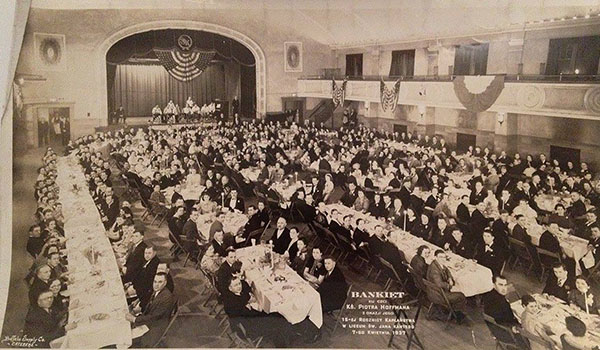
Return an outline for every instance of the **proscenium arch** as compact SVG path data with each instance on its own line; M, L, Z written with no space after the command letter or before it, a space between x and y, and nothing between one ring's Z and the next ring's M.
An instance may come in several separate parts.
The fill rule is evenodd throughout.
M97 80L104 89L96 89L98 92L97 100L100 104L100 117L102 125L107 125L108 121L107 77L106 62L106 55L111 47L120 40L126 37L136 34L152 30L171 29L183 29L205 31L221 35L235 40L241 43L252 52L256 63L256 113L259 118L266 114L266 61L264 53L261 47L252 39L246 35L226 27L214 24L193 21L181 20L162 20L158 21L139 23L117 31L113 33L98 46L95 51L95 56L97 60Z

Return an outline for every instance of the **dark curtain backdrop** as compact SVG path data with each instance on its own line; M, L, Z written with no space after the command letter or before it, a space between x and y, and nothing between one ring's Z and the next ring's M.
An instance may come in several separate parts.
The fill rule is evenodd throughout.
M189 95L200 106L206 103L210 103L215 98L226 100L225 70L222 64L209 65L200 76L189 82L182 82L175 79L160 65L116 65L112 92L109 96L109 105L113 108L110 112L122 105L127 116L150 116L152 108L158 103L162 109L167 103L171 99L183 109L185 102Z
M249 67L240 65L240 73L241 77L240 84L240 108L242 116L249 117L255 117L256 101L256 72L255 67Z
M487 65L489 44L484 44L462 45L457 48L455 54L454 68L453 75L485 75L487 70Z
M392 51L392 60L390 69L389 76L413 76L414 74L415 54L415 50L400 50L398 51Z

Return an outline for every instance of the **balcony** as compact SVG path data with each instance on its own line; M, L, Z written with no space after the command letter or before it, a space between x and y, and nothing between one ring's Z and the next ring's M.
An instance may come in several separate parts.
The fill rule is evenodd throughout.
M505 85L501 95L487 111L552 116L570 118L600 120L600 75L560 75L556 76L536 75L505 75ZM380 100L380 79L386 81L389 89L397 79L401 80L398 103L405 105L421 105L432 107L465 109L456 96L452 81L455 76L424 76L402 77L362 76L360 77L348 77L345 96L346 100L367 102L379 104ZM318 76L305 76L298 80L298 97L331 98L332 77ZM342 81L343 77L335 77L338 84Z

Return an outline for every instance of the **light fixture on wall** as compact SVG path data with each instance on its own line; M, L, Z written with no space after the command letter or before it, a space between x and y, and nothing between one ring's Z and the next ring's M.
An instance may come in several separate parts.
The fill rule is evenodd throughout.
M424 118L426 111L426 106L421 104L420 103L417 107L419 114L422 120Z
M505 120L506 116L506 113L504 112L497 112L497 120L500 125L502 125Z

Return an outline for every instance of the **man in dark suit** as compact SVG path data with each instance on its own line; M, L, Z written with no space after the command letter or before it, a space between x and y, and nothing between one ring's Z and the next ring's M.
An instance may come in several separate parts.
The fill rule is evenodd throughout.
M356 185L354 182L350 182L349 184L348 182L348 189L343 195L340 200L342 204L348 207L352 207L358 195L356 189Z
M49 290L50 282L52 271L51 266L44 264L37 267L35 277L30 287L29 292L29 297L30 305L36 305L39 295L44 291Z
M575 289L575 280L568 275L567 268L561 263L556 263L553 267L553 274L548 277L543 293L553 296L562 300L565 302L568 302L568 295L571 290Z
M547 250L551 252L561 254L562 250L561 251L560 243L557 238L557 235L561 233L557 223L553 223L548 226L548 230L545 231L541 236L539 242L539 247L543 249Z
M492 225L492 233L494 237L495 242L500 243L507 249L509 248L508 238L510 235L510 231L508 227L508 212L505 210L501 210L499 218L494 221Z
M153 246L147 246L144 251L144 263L138 274L134 278L132 283L138 297L143 311L145 309L152 293L152 284L160 261Z
M235 277L226 281L226 289L222 296L224 309L229 317L232 329L237 329L239 325L243 326L247 336L253 338L260 336L264 336L271 339L276 348L287 347L289 339L292 337L292 328L291 324L278 314L274 313L268 314L253 308L253 304L250 304L251 294L251 289L247 282Z
M451 289L455 285L455 281L449 270L445 265L446 261L446 252L440 249L435 252L435 258L429 266L427 272L427 280L442 290L445 294L452 307L457 312L456 316L459 322L465 317L464 312L466 305L466 296L461 292L452 292Z
M460 226L461 225L467 226L470 222L471 216L468 208L467 205L469 201L469 196L465 195L461 198L461 202L457 207L456 214L457 222Z
M287 223L285 218L281 217L277 221L277 226L275 231L271 239L273 242L274 247L273 248L274 251L279 254L283 254L289 245L291 238L289 233L289 229L286 228Z
M515 217L517 221L516 225L513 227L512 232L512 237L524 243L528 243L531 242L531 239L527 232L526 228L525 227L526 218L522 215L516 215L516 217Z
M484 314L485 314L491 317L499 324L505 326L511 327L516 334L516 328L519 324L513 313L509 302L506 297L508 293L508 283L505 277L498 275L493 277L493 281L494 289L483 295L482 300L484 307Z
M139 338L134 340L134 345L144 348L154 347L160 338L169 321L171 315L176 304L176 300L170 291L166 288L167 282L167 276L163 273L157 273L153 281L153 290L146 308L140 315L136 316L129 313L125 315L127 320L135 327L146 325L149 329L144 335Z
M243 229L242 236L246 240L255 234L257 235L262 232L263 229L266 224L261 221L261 215L256 209L254 205L249 205L247 210L248 220ZM248 244L249 242L245 242Z
M327 272L323 281L320 285L317 291L318 291L321 297L322 309L323 312L328 312L342 308L345 301L348 289L348 285L343 274L339 268L336 268L336 260L330 256L324 258L324 265Z
M188 219L183 226L182 233L186 238L188 244L189 244L192 252L197 252L199 246L206 243L206 239L198 232L197 224L196 222L200 213L196 210L193 210Z
M174 204L176 203L178 199L184 200L182 199L184 199L182 195L181 194L181 185L178 183L174 185L174 189L173 193L171 197L171 203Z
M122 266L123 282L132 282L139 272L143 266L145 261L144 256L144 251L147 246L143 239L144 238L143 233L139 231L135 231L131 237L132 241L132 245L129 249L124 268Z
M507 258L507 254L504 245L496 240L490 229L484 231L482 235L482 244L478 245L474 258L478 263L489 268L493 273L497 275L501 272L503 265Z
M498 207L499 211L504 210L505 210L509 213L511 213L515 206L513 199L511 196L510 192L507 190L502 190L501 195L498 201Z
M482 182L478 180L474 184L474 188L471 193L469 201L471 205L475 205L484 201L484 200L487 196L487 191L484 187Z
M237 190L233 189L232 189L228 198L225 199L225 204L227 208L232 211L236 210L243 213L245 210L245 204L243 199L239 197L238 198L238 194Z
M226 255L225 260L221 265L218 270L216 276L217 280L216 286L218 291L222 294L227 290L227 285L232 277L233 273L233 265L236 260L236 253L234 247L229 247L226 251Z
M72 324L64 326L64 320L59 319L57 315L51 309L54 298L52 292L47 290L40 293L36 299L35 304L31 304L27 313L25 320L25 324L22 332L29 338L39 338L43 341L36 343L37 347L49 348L50 341L57 339L65 334L65 330L69 330L76 327Z
M119 199L115 196L111 187L107 187L105 193L104 199L101 203L102 220L104 225L107 230L113 225L116 219L120 212Z

